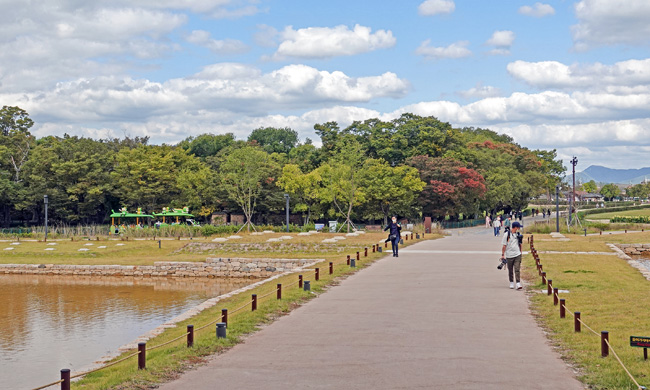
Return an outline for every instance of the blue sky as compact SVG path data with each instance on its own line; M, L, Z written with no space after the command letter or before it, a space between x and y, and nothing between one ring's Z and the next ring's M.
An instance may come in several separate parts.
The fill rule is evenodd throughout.
M37 0L33 1L7 0L0 21L0 102L25 108L36 122L36 136L71 134L92 137L150 136L153 143L174 143L191 135L231 132L243 140L253 129L264 126L290 127L318 142L312 125L333 120L346 127L351 121L377 117L389 121L404 112L435 116L457 127L480 126L511 135L518 143L533 149L556 149L565 162L577 154L582 170L594 163L616 168L650 167L650 22L649 0L497 1L427 0L407 1L150 0Z

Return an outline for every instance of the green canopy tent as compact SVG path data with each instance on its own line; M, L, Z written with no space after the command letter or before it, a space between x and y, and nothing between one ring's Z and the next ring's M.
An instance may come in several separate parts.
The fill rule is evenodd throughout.
M118 213L111 209L112 213L110 216L111 218L111 225L116 227L115 220L117 217L117 224L120 225L120 219L125 218L136 218L136 224L139 225L140 223L140 218L153 218L153 215L148 214L144 214L140 208L138 208L136 213L129 213L124 206Z
M167 218L175 218L176 223L178 224L181 217L186 218L194 218L194 215L190 213L188 207L184 207L183 209L171 209L168 207L164 207L161 213L153 213L153 216L158 217L162 217L163 223L167 223Z

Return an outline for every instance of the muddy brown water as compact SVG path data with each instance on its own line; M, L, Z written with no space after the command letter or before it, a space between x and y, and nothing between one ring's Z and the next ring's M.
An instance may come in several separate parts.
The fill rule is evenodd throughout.
M179 279L157 278L44 276L28 275L0 275L0 390L31 389L58 380L61 368L70 368L73 374L91 366L97 360L116 351L121 346L131 342L141 335L173 318L207 299L224 294L257 281L252 279L214 279L192 278Z

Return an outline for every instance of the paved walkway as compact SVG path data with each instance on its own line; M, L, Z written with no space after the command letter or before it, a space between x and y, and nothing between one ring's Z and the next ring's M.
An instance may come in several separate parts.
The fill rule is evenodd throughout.
M198 369L187 373L177 380L165 385L160 389L290 389L551 389L576 390L584 388L552 349L528 310L524 292L508 289L507 274L496 269L500 252L500 238L493 237L492 229L473 228L440 240L420 242L401 251L399 258L386 257L345 280L341 284L251 336L243 343Z

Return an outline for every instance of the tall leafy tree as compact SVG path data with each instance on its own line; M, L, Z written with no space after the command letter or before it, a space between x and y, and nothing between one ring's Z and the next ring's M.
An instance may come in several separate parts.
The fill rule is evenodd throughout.
M313 210L319 206L319 190L322 180L318 171L314 170L310 172L304 173L297 164L286 164L282 170L282 176L277 180L277 185L289 194L294 201L294 210L302 213L304 225L310 222Z
M250 142L255 142L263 148L268 153L281 153L288 154L298 143L298 133L294 130L287 127L283 128L266 127L256 129L249 135L248 140Z
M321 165L318 169L322 185L320 193L321 203L330 203L333 207L330 211L330 215L342 216L346 220L341 224L341 228L346 227L348 232L352 229L357 230L352 220L354 207L364 203L366 195L366 191L361 185L360 180L364 157L362 145L353 139L337 144L335 150L338 152L331 158L329 162Z
M612 183L603 186L600 191L600 194L604 196L608 201L619 196L621 192L620 188L616 185Z
M598 190L596 182L594 180L590 180L590 181L583 184L582 187L583 191L590 193L594 193Z
M259 148L251 146L236 149L231 152L220 166L221 184L231 199L238 204L246 218L245 226L249 232L252 226L253 228L252 219L258 199L262 190L264 182L273 182L274 179L271 174L276 165L269 154Z
M465 215L474 214L478 211L480 202L486 194L487 190L484 178L475 170L467 167L463 162L450 158L422 156L415 156L406 161L419 171L420 178L427 184L420 196L419 201L424 213L441 219L448 215L453 216L463 213Z
M378 217L382 219L385 226L391 214L397 214L410 217L417 216L418 209L415 204L419 194L427 184L421 180L417 169L409 166L402 166L392 167L385 160L371 159L365 161L361 174L361 185L365 189L366 197L364 217L374 219Z

